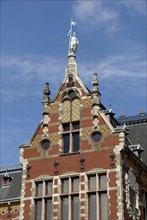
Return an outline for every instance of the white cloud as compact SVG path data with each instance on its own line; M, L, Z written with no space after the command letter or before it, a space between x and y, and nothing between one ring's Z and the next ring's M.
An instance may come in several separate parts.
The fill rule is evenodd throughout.
M74 5L73 6L74 15L89 28L89 24L92 26L97 26L104 25L107 33L113 33L119 30L119 12L110 6L109 4L105 4L105 2L103 1L94 1L88 0L90 1L76 1Z
M147 3L145 0L140 0L136 1L132 0L127 1L129 0L124 0L119 2L121 3L121 4L125 6L129 9L131 13L138 13L142 15L146 15L146 11Z
M127 85L132 87L133 91L137 89L133 86L138 84L138 88L143 89L141 90L145 91L146 71L146 60L142 53L142 47L137 49L137 47L133 46L135 47L131 49L126 52L119 54L113 54L102 59L97 60L92 63L82 63L79 67L80 74L83 79L86 83L90 83L86 80L89 80L89 78L92 78L92 75L95 71L98 72L99 77L100 81L100 84L102 84L102 80L104 82L110 82L110 85L116 83L114 84L120 83L120 87L122 87L127 84Z
M5 101L12 101L17 98L20 98L30 96L41 96L42 94L38 88L39 86L44 87L44 82L49 81L52 94L56 92L64 78L64 69L65 65L64 61L56 58L44 56L38 56L32 55L25 57L10 56L2 58L2 84L1 89L2 93L2 97L5 97ZM113 54L104 58L92 61L78 62L79 75L88 86L91 82L92 78L95 71L99 73L100 81L111 81L115 82L122 81L129 81L136 80L136 84L146 80L146 61L144 56L143 58L143 47L138 45L133 45L133 48L128 48L127 52L123 52L120 54Z
M121 14L123 15L124 11L124 7L126 8L128 13L131 14L135 14L146 15L146 1L142 0L133 1L135 0L110 1L98 0L99 1L91 0L86 1L80 0L79 0L74 3L73 8L73 13L77 20L80 20L80 23L82 23L82 27L87 28L89 31L89 27L99 28L103 28L106 33L109 34L113 34L117 32L122 31L123 28L124 30L124 24L122 24L121 18Z
M58 74L60 70L61 72L64 65L63 62L63 60L59 60L58 58L53 58L46 56L42 56L31 55L27 56L8 56L2 57L2 61L1 64L3 69L4 67L6 72L2 73L7 75L3 76L2 74L2 78L5 77L5 79L9 81L10 80L18 82L24 80L22 81L27 82L31 80L38 80L38 76L40 80L44 80L48 79L52 82L56 81L55 80L55 78L53 74L51 73ZM10 76L12 77L7 77Z

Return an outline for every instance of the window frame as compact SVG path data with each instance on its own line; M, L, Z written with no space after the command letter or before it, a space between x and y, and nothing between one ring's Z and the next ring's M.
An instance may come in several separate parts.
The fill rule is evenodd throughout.
M101 214L101 204L100 197L102 194L106 194L107 198L107 202L106 206L108 207L108 203L107 188L107 184L106 185L106 187L102 188L100 186L100 177L102 176L106 176L106 183L107 183L107 177L107 173L91 173L93 174L89 174L87 175L88 187L87 191L88 207L88 219L91 219L90 201L90 197L91 195L95 195L96 197L96 203L95 201L96 208L95 206L96 214L96 219L102 219L101 216L102 212ZM92 177L96 177L95 180L96 181L95 185L95 189L93 188L91 188L90 183L90 178ZM107 213L107 220L109 217L109 213Z
M62 135L63 151L63 154L78 153L80 150L80 121L73 121L71 122L67 122L62 124L62 130L63 128ZM68 145L66 149L65 145L65 137L68 137L69 141L68 139ZM75 134L78 134L78 142L77 145L75 139L74 141ZM69 130L64 129L65 126L68 126L69 128ZM75 125L78 125L78 128L74 128ZM78 148L77 149L77 150L74 149ZM68 151L66 150L67 148L68 150Z
M79 198L80 190L80 178L77 174L75 177L75 175L73 176L63 177L60 179L61 183L61 192L60 196L61 206L61 211L60 215L62 220L63 218L63 199L66 198L68 199L68 211L67 209L68 215L68 219L74 220L73 218L74 214L73 210L74 206L73 202L73 198L78 197L79 201L78 201L80 205L80 196ZM74 191L73 186L73 182L75 179L79 179L79 186L78 190ZM68 180L68 188L67 192L64 192L64 188L63 183L64 185L64 180ZM78 206L79 208L78 212L79 214L79 218L80 216L80 206Z
M42 210L41 215L41 220L43 215L44 216L43 220L47 220L47 200L51 200L52 202L52 207L53 205L53 199L52 201L53 195L53 179L45 179L47 180L37 181L34 182L35 186L34 205L35 203L34 214L35 220L37 219L37 202L40 201L41 201ZM48 194L47 189L47 184L50 182L52 182L52 193L50 194ZM38 193L38 185L41 184L42 184L42 193L40 196ZM52 210L52 216L53 214L53 208Z

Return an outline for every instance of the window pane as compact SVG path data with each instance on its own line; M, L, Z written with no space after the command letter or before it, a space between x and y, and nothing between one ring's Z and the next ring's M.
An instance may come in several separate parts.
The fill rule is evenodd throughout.
M68 179L64 179L62 182L62 192L64 193L68 193L69 191L69 180Z
M42 197L42 195L43 183L37 183L37 195L38 197Z
M70 129L70 124L68 123L69 124L64 124L63 127L64 132L65 131L69 131Z
M90 220L96 220L97 219L96 212L97 209L96 204L96 194L91 194L93 195L89 195L89 214Z
M100 184L100 189L108 188L107 187L107 176L105 175L101 175L99 176Z
M52 199L48 199L47 201L46 199L46 214L45 217L46 215L46 220L51 220L52 218Z
M64 220L68 220L68 198L64 197L66 198L62 198L62 219Z
M42 215L42 201L36 201L36 220L40 220Z
M72 188L73 186L72 191L74 192L78 192L79 190L79 178L73 178L72 181Z
M66 134L63 136L64 140L64 153L69 153L70 143L70 138L69 134Z
M73 133L73 150L74 152L79 151L79 132L77 133Z
M96 176L90 176L89 179L89 190L96 190Z
M106 193L102 193L101 195L100 193L100 219L103 219L108 220L108 207L107 194Z
M74 124L73 122L73 129L75 130L80 128L80 123L79 122L75 122Z
M52 195L52 185L53 185L52 181L50 181L45 184L47 184L46 187L47 185L46 194L48 195Z
M74 196L72 199L73 205L72 203L73 207L73 213L72 211L73 215L73 218L71 219L76 220L80 219L79 218L79 197L78 196Z

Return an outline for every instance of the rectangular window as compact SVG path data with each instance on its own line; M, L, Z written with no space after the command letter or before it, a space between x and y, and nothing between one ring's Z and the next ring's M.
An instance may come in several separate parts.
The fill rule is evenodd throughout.
M108 188L107 187L107 176L105 174L101 174L100 176L99 174L99 182L100 186L99 186L101 190L104 189Z
M72 192L79 192L79 178L72 178Z
M53 182L52 181L48 181L47 183L46 181L46 194L47 196L51 196L53 192Z
M45 203L46 202L45 206L46 204L45 215L45 220L52 220L52 199L46 199Z
M63 139L63 143L64 153L67 153L78 152L80 147L80 142L79 133L80 125L79 121L77 122L72 122L64 124L63 125L63 133L62 135Z
M62 200L62 219L66 219L64 220L68 219L67 220L69 219L68 216L69 205L67 204L69 204L68 201L68 197L63 197Z
M99 197L100 201L100 219L108 219L108 210L107 197L107 193L100 193Z
M36 220L40 220L42 217L42 200L37 200L36 203L36 214L35 217L36 215Z
M92 175L88 176L88 215L90 220L100 219L103 220L108 220L108 206L107 189L107 178L106 174L94 174L96 175Z
M62 190L61 191L61 219L62 219L69 220L67 219L75 220L79 219L79 177L77 176L73 176L75 177L70 177L61 179Z
M96 198L96 194L90 194L89 197L89 219L92 220L96 220L97 218L97 211Z
M79 218L79 196L72 196L72 219L74 220L78 220Z
M43 184L44 183L40 182L36 184L37 188L36 186L36 196L38 197L42 197L43 185Z
M89 176L89 190L91 191L96 190L96 176Z
M62 182L62 193L64 194L69 192L69 179L63 179Z
M53 188L53 184L52 180L47 180L49 181L36 182L35 199L34 197L35 207L35 220L51 220L52 218L52 198Z
M70 147L70 134L65 134L63 135L64 143L64 153L69 153Z

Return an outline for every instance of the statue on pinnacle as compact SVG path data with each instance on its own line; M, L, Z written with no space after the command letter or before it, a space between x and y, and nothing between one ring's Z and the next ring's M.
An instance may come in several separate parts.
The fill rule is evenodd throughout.
M69 33L68 31L69 45L68 54L75 54L77 50L77 47L79 42L76 36L76 34L74 31L72 34L72 26L75 26L77 23L71 19L70 28Z

